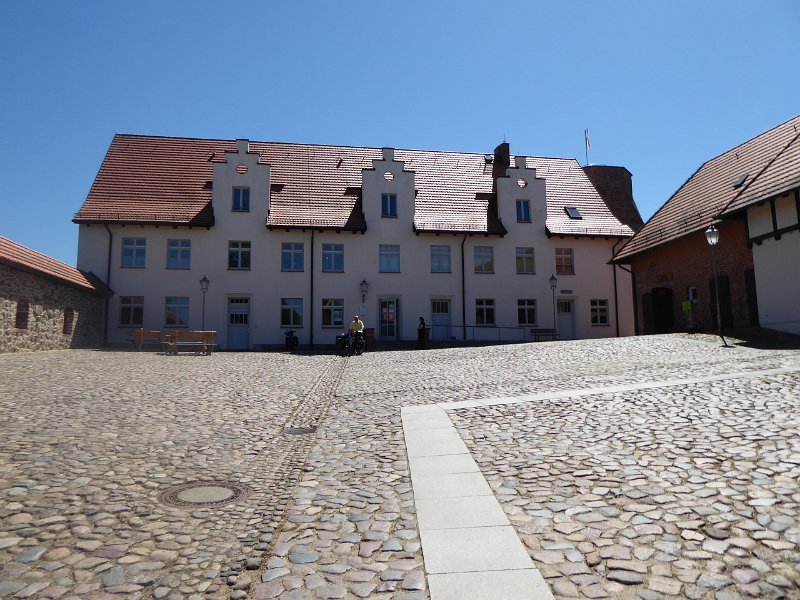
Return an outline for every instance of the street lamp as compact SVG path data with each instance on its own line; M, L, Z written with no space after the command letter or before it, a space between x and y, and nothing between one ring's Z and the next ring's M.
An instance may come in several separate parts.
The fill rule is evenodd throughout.
M204 275L200 281L200 290L203 295L202 310L202 321L201 330L205 331L205 304L206 294L208 290L210 282L208 278Z
M705 232L705 235L708 243L711 247L712 255L712 261L714 273L715 288L716 306L718 333L723 342L723 347L729 347L723 335L721 317L719 294L719 288L717 264L716 260L715 247L719 241L720 234L718 229L712 224Z
M365 298L368 291L369 286L368 282L364 279L363 278L360 284L360 289L362 301L362 306L365 302Z
M555 292L558 280L552 273L549 279L549 283L552 293L552 302L553 312L554 326L553 328L555 332L557 328L556 323L556 313Z

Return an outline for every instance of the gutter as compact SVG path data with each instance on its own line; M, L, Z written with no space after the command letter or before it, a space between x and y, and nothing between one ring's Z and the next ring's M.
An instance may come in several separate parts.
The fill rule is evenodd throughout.
M464 246L468 235L465 233L461 243L461 295L462 315L463 341L467 339L466 325L466 315L465 292L465 269Z
M107 269L105 285L111 290L111 265L113 246L113 234L109 228L108 224L104 224L109 237L108 243L107 260ZM105 303L105 315L103 337L103 344L105 347L108 343L108 336L110 313L109 314L110 296L107 296Z
M312 229L310 239L310 296L309 319L309 335L310 333L309 342L310 346L313 350L314 344L314 229Z
M620 337L619 315L618 296L617 265L612 262L611 265L613 274L614 296L615 323L616 337ZM617 246L624 240L620 239L615 242L612 248L612 261L615 254Z

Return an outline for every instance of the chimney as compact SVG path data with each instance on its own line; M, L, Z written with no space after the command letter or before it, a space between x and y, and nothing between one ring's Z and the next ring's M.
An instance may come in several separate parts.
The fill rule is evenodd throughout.
M492 177L496 180L497 178L506 176L506 172L510 165L510 148L508 142L503 142L494 149L494 159L492 165Z
M394 162L394 148L384 147L383 149L382 147L382 152L383 160L387 162Z
M249 150L249 140L245 139L237 139L236 142L237 149L237 153L242 154L247 154Z
M632 175L625 167L598 165L591 165L582 168L614 216L621 222L636 231L642 226L643 222L632 194Z

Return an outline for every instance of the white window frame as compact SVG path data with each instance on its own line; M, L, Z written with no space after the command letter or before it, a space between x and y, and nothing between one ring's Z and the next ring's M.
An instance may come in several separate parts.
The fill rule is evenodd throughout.
M322 318L321 322L323 328L341 328L344 324L344 300L340 299L322 298Z
M303 328L303 298L281 298L281 327L288 328Z
M519 274L535 274L535 252L533 247L516 247L516 272Z
M281 272L304 272L304 243L288 242L283 242L281 245ZM284 260L288 257L289 266L287 267Z
M448 245L431 245L431 273L451 273L451 247ZM446 259L446 267L444 264Z
M236 240L231 240L228 244L228 270L251 270L252 245L250 241Z
M555 248L555 259L556 275L574 275L575 271L574 248Z
M191 268L191 240L185 239L169 239L167 242L167 269L187 270Z
M518 321L519 326L537 326L538 318L538 312L536 299L517 299ZM530 318L532 310L532 319Z
M494 269L493 246L475 246L473 250L474 258L474 272L477 274L490 274L494 273Z
M610 326L609 311L609 303L607 299L590 299L591 321L591 326Z
M331 273L339 273L344 272L344 244L334 244L322 244L322 272Z
M146 264L146 238L122 238L121 268L145 268Z
M232 212L250 212L250 188L246 186L238 186L232 188L232 201L231 208Z
M384 273L400 273L400 245L395 245L381 244L379 247L379 272Z
M522 223L531 223L530 201L525 199L517 199L516 202L516 208L517 222Z
M143 326L144 306L144 296L120 296L119 327L135 327L140 328ZM138 321L136 318L136 309L139 308ZM128 319L123 318L127 311Z
M190 297L167 296L165 299L165 305L164 326L171 328L188 328L189 324L190 308ZM170 318L170 314L174 315L173 319Z
M481 327L496 327L495 310L495 299L479 298L475 300L476 316L476 326Z
M397 218L397 194L391 193L383 193L381 196L381 218Z

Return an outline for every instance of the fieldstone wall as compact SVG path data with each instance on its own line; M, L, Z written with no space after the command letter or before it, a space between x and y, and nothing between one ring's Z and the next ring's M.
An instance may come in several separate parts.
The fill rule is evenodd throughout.
M0 353L9 352L48 350L72 348L96 348L102 344L105 303L105 299L101 296L3 265L0 265ZM18 329L16 325L17 305L20 300L27 300L29 308L27 329ZM64 334L65 312L68 308L73 310L72 333Z

